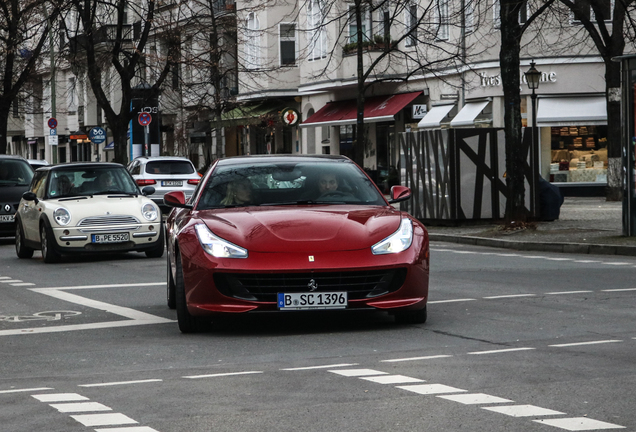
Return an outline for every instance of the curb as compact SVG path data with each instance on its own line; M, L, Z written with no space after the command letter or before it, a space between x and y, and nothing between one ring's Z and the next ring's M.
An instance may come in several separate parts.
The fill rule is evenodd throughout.
M609 245L603 244L569 243L551 243L529 242L506 240L479 237L429 233L429 241L436 241L500 248L511 249L523 251L538 251L579 254L617 255L626 256L636 256L636 246Z

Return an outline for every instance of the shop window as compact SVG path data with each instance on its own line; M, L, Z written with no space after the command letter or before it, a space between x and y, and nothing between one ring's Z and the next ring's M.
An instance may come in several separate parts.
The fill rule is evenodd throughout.
M607 181L607 166L608 162L607 149L607 126L591 126L569 126L551 128L551 150L550 181L561 183L590 183L599 182L603 183Z

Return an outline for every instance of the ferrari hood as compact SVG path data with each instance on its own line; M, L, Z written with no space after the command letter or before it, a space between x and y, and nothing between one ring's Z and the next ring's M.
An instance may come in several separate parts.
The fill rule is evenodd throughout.
M258 252L317 252L335 250L355 250L367 248L390 235L398 229L401 219L400 212L391 208L348 206L329 206L325 207L246 208L211 211L202 211L200 216L212 232L221 237L246 249Z

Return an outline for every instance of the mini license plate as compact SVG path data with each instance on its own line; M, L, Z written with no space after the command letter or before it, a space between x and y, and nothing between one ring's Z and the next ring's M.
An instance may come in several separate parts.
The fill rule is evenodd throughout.
M0 215L0 222L4 223L5 222L13 222L14 220L14 215L12 214L10 215Z
M165 180L163 181L162 182L162 186L182 186L182 183L184 183L180 180Z
M278 293L278 308L281 310L294 310L317 309L342 309L347 307L347 292L320 292L318 293Z
M107 234L92 234L91 239L93 243L116 243L129 241L129 233L125 233Z

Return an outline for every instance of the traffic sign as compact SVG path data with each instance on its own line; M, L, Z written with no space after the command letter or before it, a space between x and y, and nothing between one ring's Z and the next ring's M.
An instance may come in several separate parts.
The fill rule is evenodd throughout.
M90 130L89 135L89 139L95 144L101 144L105 142L106 138L106 131L101 127L95 127Z
M48 119L48 124L49 128L54 129L57 127L58 123L56 119L57 118L52 117Z
M138 120L140 125L145 126L149 125L151 123L152 119L152 115L146 112L143 112L139 114Z
M57 129L53 128L51 129L50 130L50 136L57 136Z

